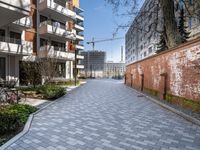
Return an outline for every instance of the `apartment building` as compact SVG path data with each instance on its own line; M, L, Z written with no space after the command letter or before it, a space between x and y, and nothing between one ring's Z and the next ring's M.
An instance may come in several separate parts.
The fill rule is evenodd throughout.
M125 63L123 62L114 62L110 61L112 62L106 62L104 65L104 77L109 78L123 78L125 71Z
M157 23L157 30L162 30L162 12L158 5L158 0L146 0L141 8L139 13L135 18L131 25L126 34L126 38L125 42L126 48L125 55L126 63L127 65L150 56L156 54L157 49L157 45L159 41L160 36L158 32L156 32L155 27L155 23ZM188 17L186 18L187 22L188 30L190 33L190 40L195 38L200 37L200 17L197 15L193 17ZM180 8L184 7L181 0L175 0L175 13L178 21L179 12ZM188 1L188 5L191 6L187 9L194 10L200 14L200 8L196 8L199 7L193 2L195 1Z
M85 58L81 61L81 65L82 64L84 65L84 69L81 70L81 76L87 77L91 77L102 78L104 75L104 66L106 59L106 52L102 51L98 51L96 50L94 51L85 51L81 52L81 55L85 56L83 57Z
M23 56L27 56L32 55L32 42L26 41L25 36L25 30L31 27L32 25L32 20L29 16L31 12L31 1L29 0L0 0L0 32L0 78L7 80L15 79L16 81L19 77L19 61L21 60Z
M84 29L83 22L84 22L83 11L80 7L79 0L19 0L12 0L8 1L0 1L2 11L9 12L9 9L11 9L10 15L7 12L5 16L0 15L2 21L5 17L14 19L8 21L4 23L0 23L0 32L1 36L0 40L4 42L5 45L1 44L0 51L0 64L1 72L0 74L1 78L8 80L13 79L18 79L20 75L19 66L21 61L45 61L48 59L53 59L58 66L56 71L58 72L57 78L69 79L73 78L74 74L74 70L80 68L84 68L79 63L80 60L85 58L79 54L79 51L84 49L83 43L84 37L83 33ZM9 8L12 6L9 4L13 4L13 8ZM8 47L6 51L4 50L6 46ZM2 7L7 4L9 5L6 7Z

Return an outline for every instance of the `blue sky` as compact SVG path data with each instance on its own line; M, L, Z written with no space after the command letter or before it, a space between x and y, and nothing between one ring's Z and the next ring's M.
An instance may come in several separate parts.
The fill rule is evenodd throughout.
M126 19L121 19L121 21L113 14L112 7L104 2L104 0L81 0L81 8L85 10L84 12L85 20L84 24L85 28L85 33L84 31L85 39L85 50L90 50L92 49L92 45L90 45L86 44L87 41L91 41L93 36L96 40L111 38L116 28L116 22L125 22L128 20ZM125 41L123 38L122 40L118 40L110 42L98 43L95 45L95 49L100 50L106 51L107 53L107 60L109 61L113 60L114 61L120 61L121 46L125 46ZM120 30L116 36L117 37L124 37L126 32L125 30Z

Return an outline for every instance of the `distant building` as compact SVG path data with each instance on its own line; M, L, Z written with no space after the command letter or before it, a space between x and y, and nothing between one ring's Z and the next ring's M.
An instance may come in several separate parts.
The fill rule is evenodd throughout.
M125 63L123 62L106 62L104 66L104 77L109 78L123 78L125 71Z
M82 51L84 52L80 52L82 53L80 54L84 56L84 60L81 61L81 64L84 65L84 69L81 70L80 75L85 77L89 77L102 78L103 76L104 70L104 66L106 59L106 52L102 51Z
M154 24L157 23L157 29L161 31L162 29L162 13L161 9L157 7L156 3L158 3L158 0L145 0L144 4L143 5L140 10L139 14L135 18L126 34L125 42L126 48L125 53L126 65L127 65L140 60L148 57L152 55L156 54L157 48L157 43L158 45L160 39L160 35L159 33L155 31ZM190 39L188 40L194 39L198 37L200 37L200 18L196 18L191 16L190 17L186 17L186 26L188 26L188 30L190 33ZM175 14L178 22L178 18L180 13L180 8L184 8L184 5L182 0L175 0ZM194 3L194 1L185 1L187 2L189 7L186 9L192 10L196 7L198 7L198 4ZM196 13L200 14L200 8L196 8L197 12ZM157 14L152 11L157 10L158 10L158 17Z

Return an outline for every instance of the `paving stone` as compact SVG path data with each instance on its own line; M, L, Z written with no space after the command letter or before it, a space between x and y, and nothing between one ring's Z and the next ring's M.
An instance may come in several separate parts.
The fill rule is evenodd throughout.
M87 84L72 92L50 106L35 115L29 132L6 149L9 150L87 150L151 150L163 150L167 149L172 150L200 150L200 127L193 124L187 121L175 114L167 110L152 102L144 97L140 98L137 93L123 85L122 81L114 80L90 80Z

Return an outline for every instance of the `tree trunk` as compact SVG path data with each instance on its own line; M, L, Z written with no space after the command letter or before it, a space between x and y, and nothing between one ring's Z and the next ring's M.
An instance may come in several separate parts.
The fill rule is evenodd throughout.
M160 0L160 3L163 14L164 25L166 30L166 43L168 48L171 48L176 46L176 45L180 43L181 39L180 37L180 33L179 33L177 28L177 24L174 11L174 0Z

